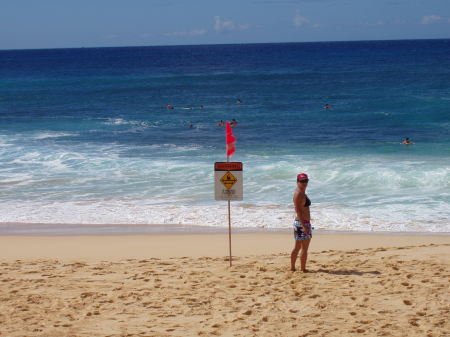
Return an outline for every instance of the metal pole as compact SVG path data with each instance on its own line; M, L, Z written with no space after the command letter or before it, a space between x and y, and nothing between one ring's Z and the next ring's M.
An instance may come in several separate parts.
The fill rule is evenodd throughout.
M229 258L230 268L232 265L232 261L231 244L231 219L230 204L230 200L228 200L228 213L229 231ZM229 158L227 154L227 162L229 162Z
M232 261L231 244L231 222L230 205L230 200L228 200L228 211L229 229L229 256L230 268L232 265Z

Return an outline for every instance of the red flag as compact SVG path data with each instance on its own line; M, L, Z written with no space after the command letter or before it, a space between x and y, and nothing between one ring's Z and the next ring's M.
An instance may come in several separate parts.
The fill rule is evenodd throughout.
M235 151L235 142L236 140L234 136L233 135L231 126L229 122L227 120L226 125L226 150L227 158L232 156Z

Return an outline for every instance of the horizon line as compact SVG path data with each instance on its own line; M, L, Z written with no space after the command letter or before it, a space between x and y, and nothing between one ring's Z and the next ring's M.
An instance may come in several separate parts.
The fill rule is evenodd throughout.
M32 48L22 48L4 49L0 49L0 51L13 51L38 50L53 50L76 49L88 49L125 48L160 47L179 47L200 46L204 46L247 45L280 44L298 44L321 43L330 43L353 42L365 42L398 41L412 41L435 40L449 40L450 38L417 38L419 39L411 38L406 39L402 38L400 39L381 39L359 40L341 40L325 41L327 40L319 41L307 41L297 42L293 41L277 42L253 42L231 43L216 43L194 44L189 44L145 45L134 45L114 46L82 47L54 47Z

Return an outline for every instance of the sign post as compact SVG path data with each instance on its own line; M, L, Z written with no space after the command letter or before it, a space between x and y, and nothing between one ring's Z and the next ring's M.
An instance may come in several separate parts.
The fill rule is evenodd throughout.
M215 200L228 200L228 206L229 240L229 256L230 268L232 265L231 242L231 223L230 200L243 200L243 167L242 162L216 162L214 167L215 169Z

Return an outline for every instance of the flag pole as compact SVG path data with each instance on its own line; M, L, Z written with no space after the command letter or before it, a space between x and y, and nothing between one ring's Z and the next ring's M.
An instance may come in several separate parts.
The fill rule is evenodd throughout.
M230 203L230 199L228 199L228 221L229 227L228 225L229 233L229 262L231 268L232 266L232 260L231 243L231 218ZM229 158L227 155L227 162L229 162Z
M230 121L226 121L225 130L226 149L227 163L229 162L229 158L235 152L234 141L235 143L235 138L232 133L231 126L229 122ZM229 259L230 267L232 266L232 262L231 241L231 220L230 199L230 195L228 198L228 209L229 239Z
M231 244L231 223L230 206L230 200L228 200L228 210L229 228L229 254L230 268L232 265L232 261Z

